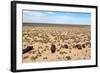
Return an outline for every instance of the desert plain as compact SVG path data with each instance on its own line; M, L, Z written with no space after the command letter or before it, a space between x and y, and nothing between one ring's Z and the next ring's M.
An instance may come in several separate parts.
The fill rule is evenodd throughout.
M23 51L22 55L22 59L23 63L27 63L42 62L59 61L63 61L76 60L74 61L79 60L86 60L91 59L91 29L90 25L71 25L59 24L61 25L57 24L45 24L23 23L22 36L23 39L22 40L23 46L22 44L23 48L22 51Z

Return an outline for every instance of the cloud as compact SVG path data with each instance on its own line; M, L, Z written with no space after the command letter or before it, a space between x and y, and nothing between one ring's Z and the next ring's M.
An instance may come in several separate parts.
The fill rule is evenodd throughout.
M31 22L29 23L36 22L43 22L41 21L45 20L45 18L47 18L46 14L38 11L23 11L23 22Z

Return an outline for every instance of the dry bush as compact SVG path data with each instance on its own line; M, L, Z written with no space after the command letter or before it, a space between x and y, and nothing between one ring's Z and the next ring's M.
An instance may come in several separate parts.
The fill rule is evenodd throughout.
M34 56L33 56L29 59L33 60L36 60L38 57L38 55Z
M64 48L68 49L68 45L66 44L64 44Z
M25 57L22 58L25 59L29 58L29 56L25 56Z
M56 51L56 46L53 44L52 44L50 49L51 51L51 53L55 53Z
M68 60L71 60L71 57L69 56L64 57Z
M43 59L47 59L47 57L43 57Z
M82 44L82 47L85 48L85 44Z
M82 49L81 45L79 44L77 44L76 47L77 48L80 50Z

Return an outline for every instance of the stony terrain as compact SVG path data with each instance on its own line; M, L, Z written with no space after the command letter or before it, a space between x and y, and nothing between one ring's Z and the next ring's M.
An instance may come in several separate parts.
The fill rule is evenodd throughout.
M60 26L54 25L56 26L43 25L43 26L23 25L23 54L22 59L23 57L23 63L37 62L54 61L71 60L75 60L90 59L91 57L91 37L90 26L84 25L85 26L81 25L79 26L75 25L77 26L69 25Z

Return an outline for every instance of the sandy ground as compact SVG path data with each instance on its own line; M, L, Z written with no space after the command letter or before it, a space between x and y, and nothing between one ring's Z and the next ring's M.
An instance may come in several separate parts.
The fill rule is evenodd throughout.
M67 24L65 28L65 26L60 27L56 26L47 26L43 27L39 26L23 26L23 49L27 49L27 46L31 46L33 47L32 50L29 51L23 54L22 59L23 57L23 63L39 62L52 61L73 60L80 60L85 59L83 60L90 59L91 59L91 45L90 40L91 42L91 37L90 26L67 26Z

